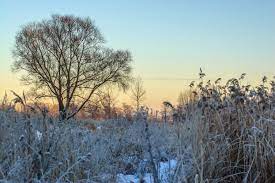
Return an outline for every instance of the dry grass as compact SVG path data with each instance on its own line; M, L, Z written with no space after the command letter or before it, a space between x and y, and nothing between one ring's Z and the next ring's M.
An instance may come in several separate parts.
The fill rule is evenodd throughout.
M177 159L176 169L169 179L171 183L182 182L244 182L274 182L275 174L275 83L263 78L263 84L255 88L241 85L244 75L239 79L231 79L224 85L219 84L219 79L214 83L199 83L196 88L193 82L191 86L191 96L177 107L173 107L171 116L177 113L177 120L170 124L151 121L153 117L148 116L148 109L143 108L140 115L130 117L136 119L131 122L124 120L113 120L102 122L96 122L91 120L81 121L74 120L61 122L47 115L47 111L40 109L34 112L21 101L25 106L22 113L14 112L11 106L7 108L3 107L0 112L0 180L5 180L13 182L27 181L44 182L115 182L117 173L134 174L154 173L156 182L160 182L157 173L159 162L171 159ZM41 139L37 136L37 131L42 133Z
M144 159L149 159L144 129L144 123L139 121L133 122L118 120L114 120L102 122L84 122L72 120L64 123L49 117L42 118L42 115L26 115L14 112L4 111L0 111L0 129L6 133L1 134L0 155L0 180L6 180L10 182L30 182L28 181L38 182L115 182L117 173L133 174L137 172L144 173L149 165L147 161L144 167ZM156 123L150 123L149 128L151 135L152 148L155 159L167 158L172 157L175 139L174 130L167 125L163 126ZM37 136L37 131L41 133L41 137ZM86 127L87 126L92 126L92 130Z
M274 81L270 82L271 86L268 86L267 79L263 78L263 84L255 88L248 86L241 86L241 82L244 76L243 74L240 79L231 79L224 85L220 85L218 81L213 84L207 82L206 84L200 83L197 88L192 88L195 98L192 102L187 104L185 107L193 110L186 110L186 123L182 133L185 133L186 138L192 142L192 146L196 168L190 180L194 180L196 173L199 178L199 182L274 182L275 178L275 104Z

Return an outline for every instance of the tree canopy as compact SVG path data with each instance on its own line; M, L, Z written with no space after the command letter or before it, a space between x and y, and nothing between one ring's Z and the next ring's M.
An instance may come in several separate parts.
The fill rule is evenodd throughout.
M114 50L104 46L105 41L102 35L90 18L81 18L73 16L67 16L53 15L51 19L27 24L19 31L16 37L15 48L13 52L14 58L13 68L14 72L23 71L21 79L25 84L34 86L38 98L42 98L46 97L55 98L58 104L61 119L68 119L76 115L86 104L99 89L107 85L117 85L125 89L128 87L131 76L131 66L130 64L132 60L130 52L126 50Z

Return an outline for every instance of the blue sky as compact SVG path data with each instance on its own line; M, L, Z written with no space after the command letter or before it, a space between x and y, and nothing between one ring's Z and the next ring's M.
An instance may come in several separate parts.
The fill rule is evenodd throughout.
M78 1L62 0L56 1L50 0L38 1L0 0L0 73L1 92L7 88L16 89L20 88L16 77L10 73L10 66L12 62L11 52L16 32L20 30L20 26L30 22L49 18L53 14L70 14L92 18L105 37L109 46L118 49L128 49L132 52L134 59L134 74L143 77L149 98L148 103L155 104L165 99L174 100L179 92L190 81L184 80L173 80L177 78L196 78L199 68L202 67L210 78L221 77L227 78L237 76L244 72L248 73L250 83L264 75L275 75L275 1L269 0L209 0L193 1L189 0L155 1L142 0L136 1L124 0ZM162 78L172 80L157 80Z

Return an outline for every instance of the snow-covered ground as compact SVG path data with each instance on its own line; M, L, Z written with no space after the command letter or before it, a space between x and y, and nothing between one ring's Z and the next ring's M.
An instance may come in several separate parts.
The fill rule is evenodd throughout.
M169 160L171 161L164 162L160 162L159 164L159 168L158 175L161 182L161 183L165 183L169 182L170 176L171 175L172 175L175 170L177 165L177 161L175 160ZM130 175L118 174L117 177L117 183L139 183L141 179L146 183L152 183L153 181L153 175L150 173L145 173L144 175L140 175L134 174L136 175Z

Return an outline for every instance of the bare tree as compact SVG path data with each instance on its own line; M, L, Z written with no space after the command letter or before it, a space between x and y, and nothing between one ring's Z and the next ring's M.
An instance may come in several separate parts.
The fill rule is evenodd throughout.
M99 120L100 118L101 120L102 114L102 109L100 103L100 99L95 98L97 99L94 100L93 98L93 101L86 104L86 105L80 113L83 112L83 116L86 117L93 119Z
M126 104L127 103L122 103L122 113L123 117L129 121L132 121L133 119L133 113L134 109L133 109L132 105Z
M102 93L100 102L104 112L104 117L107 119L109 119L113 117L113 113L116 111L114 111L116 103L116 98L114 94L113 95L114 91L112 90L113 89L109 87L107 88L106 88L105 92Z
M141 101L142 103L145 99L145 96L146 92L144 88L143 87L143 82L141 78L139 77L134 81L131 91L131 97L134 102L135 102L136 109L137 111L140 109Z
M121 50L117 51L110 49L104 47L104 40L101 34L90 18L80 18L72 16L66 16L54 15L48 20L44 20L40 22L31 23L23 27L21 31L17 34L16 39L15 48L13 54L15 58L13 65L13 71L23 71L22 81L26 84L35 86L37 93L37 98L42 98L46 97L55 98L58 104L59 108L60 119L68 119L75 116L86 104L97 91L104 86L111 84L116 84L124 89L128 88L128 82L130 78L131 70L130 62L132 61L129 51L125 51ZM73 110L71 106L77 104L77 107Z

